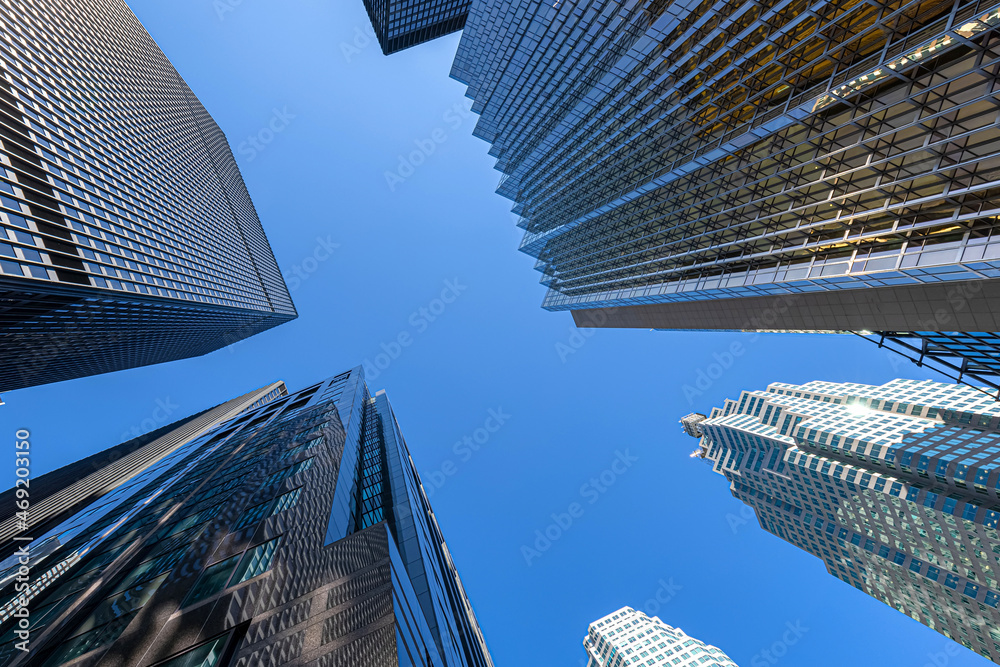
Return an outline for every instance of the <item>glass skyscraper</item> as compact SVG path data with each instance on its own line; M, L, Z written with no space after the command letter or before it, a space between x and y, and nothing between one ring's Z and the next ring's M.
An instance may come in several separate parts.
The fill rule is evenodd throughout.
M46 0L15 0L0 7L0 257L0 391L14 389L204 354L294 318L297 314L224 134L122 0L85 0L69 3Z
M828 572L1000 665L1000 422L1000 404L972 387L899 379L881 386L812 382L802 385L775 383L763 391L746 391L708 415L692 414L681 420L685 431L701 439L697 453L729 480L733 495L754 509L762 528L822 559Z
M462 29L466 21L471 0L364 0L364 4L383 54L387 55L426 42Z
M671 627L656 617L650 617L629 607L625 607L591 624L583 643L588 657L587 667L663 666L678 667L736 667L735 663L721 650L688 636L681 629Z
M32 481L28 517L0 514L5 559L0 565L0 665L44 667L108 664L135 667L263 667L306 664L339 667L493 667L483 637L385 394L370 395L360 367L292 394L279 382ZM1 495L4 511L15 506L15 489ZM31 562L30 583L18 578L24 558ZM30 652L18 650L27 627ZM30 543L27 555L15 548Z
M451 75L466 85L480 118L473 134L489 142L502 175L498 192L511 199L525 233L520 249L534 257L547 289L544 308L572 311L578 325L665 329L857 332L952 375L1000 390L1000 229L1000 130L991 96L998 83L999 8L976 0L880 2L799 0L789 3L698 0L560 3L537 0L479 0L472 5Z

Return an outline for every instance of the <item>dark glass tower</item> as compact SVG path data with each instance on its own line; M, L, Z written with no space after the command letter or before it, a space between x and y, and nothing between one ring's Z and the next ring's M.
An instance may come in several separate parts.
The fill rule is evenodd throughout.
M0 57L5 62L0 75L0 390L9 390L204 354L294 318L294 308L225 136L122 0L86 0L70 3L47 0L17 0L0 8Z
M681 420L685 432L701 439L696 453L729 481L731 493L752 508L762 528L822 560L829 573L1000 665L1000 407L1000 403L970 387L926 381L896 380L881 386L813 381L802 385L775 383L763 391L747 391L708 414L691 414ZM730 515L733 528L746 520Z
M325 667L493 667L480 630L384 392L370 396L360 367L290 395L279 382L151 435L119 460L112 448L92 476L116 476L100 493L86 497L42 476L37 482L45 491L31 497L31 520L25 531L12 516L0 522L5 545L16 535L31 535L32 578L27 591L14 598L19 559L10 545L0 566L0 665L37 666L114 664L123 667L277 667L281 665L321 665ZM17 622L22 602L30 609L30 654L18 651ZM36 515L34 508L54 507L50 515Z
M536 0L480 0L472 5L451 75L464 83L480 117L474 133L489 142L503 176L497 192L512 199L525 234L521 249L535 258L547 289L544 308L572 311L578 325L664 329L858 332L957 377L1000 388L1000 224L1000 134L990 97L998 82L1000 12L987 3L964 0L750 2L701 0L559 3Z
M471 0L364 0L364 4L382 51L386 55L426 42L462 29L466 22Z

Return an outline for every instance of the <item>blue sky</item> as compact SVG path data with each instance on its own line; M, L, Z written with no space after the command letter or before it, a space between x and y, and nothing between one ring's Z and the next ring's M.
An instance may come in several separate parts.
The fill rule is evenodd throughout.
M704 412L743 389L816 379L878 383L897 377L938 378L855 337L681 333L622 330L577 331L568 313L547 313L538 307L544 294L531 258L515 251L521 236L509 212L510 203L493 193L498 181L486 143L474 138L463 86L447 77L458 40L456 35L385 58L371 36L361 0L172 0L128 0L132 8L228 135L300 314L299 320L205 357L7 393L0 414L4 430L32 429L35 476L147 430L280 378L294 389L365 362L384 366L368 376L372 391L387 390L498 665L584 665L581 641L588 623L624 605L655 610L665 621L723 649L742 667L765 665L987 665L987 661L827 574L820 561L762 531L706 464L687 457L697 444L681 432L677 420L693 408ZM505 423L476 450L455 444L476 436L492 413L503 413ZM716 379L698 380L736 341L746 350ZM591 484L621 459L613 484ZM575 502L577 515L565 529L549 528L565 515ZM446 289L454 299L441 310L435 302ZM547 527L557 540L534 544ZM401 333L410 345L393 348Z

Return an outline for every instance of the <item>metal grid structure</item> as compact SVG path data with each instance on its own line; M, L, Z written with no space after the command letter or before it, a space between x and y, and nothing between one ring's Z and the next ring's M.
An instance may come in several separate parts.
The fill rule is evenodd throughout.
M294 318L296 313L225 136L122 0L91 0L69 4L49 0L19 0L0 6L0 346L0 389L11 389L203 354Z
M884 332L859 332L858 335L906 357L919 366L927 366L958 382L977 388L1000 399L1000 335L993 333L960 333L916 332L912 333Z
M778 299L827 292L887 293L902 286L928 287L946 284L995 284L1000 275L1000 105L995 96L1000 76L1000 4L976 0L863 1L743 0L547 3L534 0L486 0L473 5L451 75L466 84L480 118L474 134L488 141L503 175L498 192L512 199L525 234L521 249L535 258L548 290L543 306L551 311L605 309L600 326L695 327L676 316L671 324L635 323L633 313L673 314L684 304L751 297ZM905 323L892 331L948 334L948 323L925 322L903 311ZM958 331L1000 332L1000 324L987 308ZM961 355L964 347L943 334L929 342ZM836 325L821 329L889 331L871 321L856 327ZM794 323L783 328L801 330L817 328Z

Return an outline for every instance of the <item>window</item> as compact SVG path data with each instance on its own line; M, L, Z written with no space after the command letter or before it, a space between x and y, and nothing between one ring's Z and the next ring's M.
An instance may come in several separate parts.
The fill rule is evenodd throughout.
M276 501L274 508L270 515L275 515L292 507L297 503L301 494L301 487L280 496Z
M157 666L159 667L214 667L220 663L228 635L225 635L207 643L189 650Z
M236 566L240 557L238 555L208 567L201 575L183 603L181 607L193 604L207 598L224 589L233 570Z
M246 511L234 526L233 530L239 530L257 522L269 513L269 510L273 501L269 501L253 507Z
M314 458L310 458L295 464L281 470L271 475L261 487L264 488L276 485L282 482L286 479L306 470L310 469L314 461Z
M45 663L45 667L55 667L94 650L112 643L118 638L141 608L146 604L165 579L165 574L156 579L133 587L105 599L96 606L93 611L73 632L71 638L63 642L54 654Z
M115 590L123 590L131 587L138 582L144 581L159 575L172 569L176 565L187 550L188 546L186 545L180 548L146 561L138 566L117 586Z
M239 530L257 522L266 517L273 516L288 509L296 504L301 494L301 487L284 494L276 499L255 506L246 511L234 527L233 530Z
M191 527L202 523L215 515L219 511L219 506L215 506L197 513L186 517L162 529L160 535L156 536L158 540L173 536Z
M256 547L247 553L234 574L231 585L241 583L266 572L270 567L272 560L281 538L277 538Z
M228 586L236 585L264 573L269 569L278 545L280 541L280 537L253 548L241 556L237 555L208 567L201 575L183 603L182 607L191 605L214 595Z
M98 648L112 643L120 636L137 612L134 612L118 618L111 622L62 643L54 654L44 663L46 667L56 667Z

